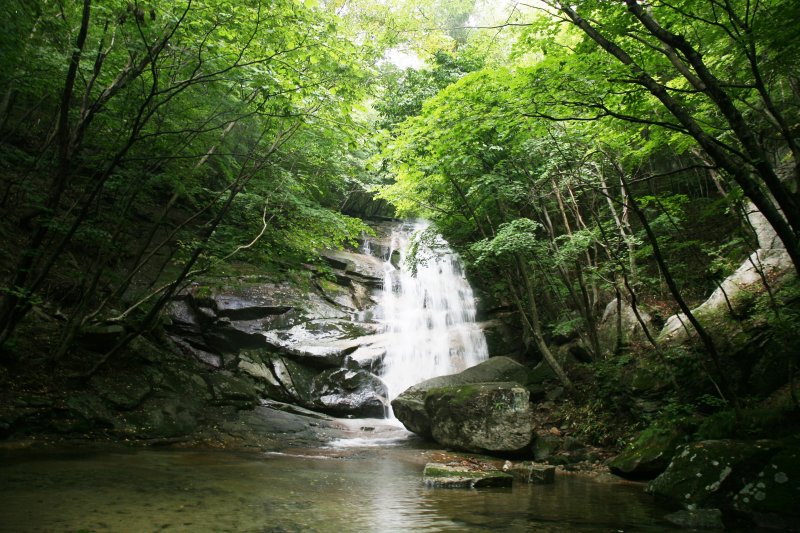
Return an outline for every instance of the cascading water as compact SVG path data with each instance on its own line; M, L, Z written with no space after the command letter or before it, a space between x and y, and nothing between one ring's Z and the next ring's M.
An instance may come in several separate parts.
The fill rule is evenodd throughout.
M488 358L486 341L475 320L475 299L471 288L464 275L460 260L439 235L430 244L418 239L429 224L422 222L404 224L392 231L385 270L381 304L386 333L386 353L382 377L388 388L390 398L394 398L409 387L433 377L459 372ZM406 259L410 246L417 239L416 272L412 273Z

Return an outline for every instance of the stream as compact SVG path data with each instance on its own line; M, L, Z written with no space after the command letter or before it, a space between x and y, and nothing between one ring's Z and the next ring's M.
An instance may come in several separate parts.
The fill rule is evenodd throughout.
M271 453L110 448L87 450L64 448L42 452L0 452L0 532L137 532L172 531L255 532L465 532L469 531L540 532L591 532L662 531L670 526L660 519L667 511L656 506L637 484L599 482L583 476L559 475L553 485L516 484L512 489L431 489L424 486L420 477L424 464L442 454L396 427L380 428L321 448L285 450Z

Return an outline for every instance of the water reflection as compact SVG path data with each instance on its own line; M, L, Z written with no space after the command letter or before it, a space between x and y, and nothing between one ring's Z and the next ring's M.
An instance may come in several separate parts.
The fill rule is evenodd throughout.
M388 448L335 448L287 451L282 454L240 454L220 452L144 451L38 456L6 453L0 466L0 531L124 531L349 532L390 532L413 531L438 532L485 531L663 531L667 526L659 519L664 513L636 486L599 484L585 479L561 477L552 486L516 486L512 489L476 490L425 489L420 482L420 471L432 452L403 446Z

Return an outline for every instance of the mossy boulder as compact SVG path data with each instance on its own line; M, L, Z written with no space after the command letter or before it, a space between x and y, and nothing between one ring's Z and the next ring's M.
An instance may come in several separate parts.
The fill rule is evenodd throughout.
M640 433L628 448L611 460L608 465L613 474L630 479L653 479L665 470L683 437L680 432L672 429L651 428Z
M607 355L615 353L618 347L623 348L637 341L646 342L646 335L641 323L651 330L653 321L650 314L641 307L637 307L638 315L627 301L621 301L615 298L606 305L598 329L598 338L603 354Z
M796 441L770 458L761 470L753 476L749 480L734 498L734 506L737 510L751 513L788 515L794 517L800 517L800 470L800 441Z
M119 425L118 417L108 404L99 397L89 392L72 392L61 402L57 403L53 423L54 428L64 433L87 432L97 429L113 427Z
M724 529L722 517L722 512L718 509L687 509L670 513L664 517L667 521L679 527L693 530L700 529L709 529L720 530Z
M507 382L497 383L476 383L434 388L428 391L425 398L425 409L430 418L431 432L433 439L445 446L475 452L518 452L530 446L533 435L532 423L533 419L528 390L518 384Z
M780 448L776 441L764 441L748 442L732 440L711 440L692 443L681 448L665 471L648 484L647 491L657 496L678 504L707 508L731 507L735 497L747 484L749 480L754 480Z
M532 448L533 458L537 461L542 461L550 458L555 454L562 449L563 443L563 439L556 435L546 432L540 432L535 438Z
M431 419L425 407L425 400L429 390L440 387L478 383L501 382L512 382L518 385L526 386L534 381L530 369L507 357L493 357L460 373L433 378L409 388L392 401L393 412L408 430L427 438L433 438L431 427Z

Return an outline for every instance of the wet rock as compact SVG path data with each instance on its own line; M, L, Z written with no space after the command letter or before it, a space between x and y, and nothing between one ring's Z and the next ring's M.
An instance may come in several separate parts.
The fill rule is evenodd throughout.
M504 315L500 317L478 323L478 325L485 337L487 343L487 347L490 357L512 355L517 354L522 352L524 348L518 331L514 326L511 317Z
M762 469L767 462L776 452L776 443L772 441L758 441L754 443L730 440L712 440L692 443L681 448L665 471L648 484L647 491L678 504L708 507L730 506L734 496L741 491L749 479Z
M430 418L431 434L434 440L443 445L474 452L517 452L529 446L533 435L531 406L527 389L515 383L476 383L434 388L428 391L425 398L425 409Z
M376 304L372 297L371 292L365 284L353 280L345 276L336 276L336 282L331 281L324 279L316 279L315 286L326 300L351 312L367 308Z
M313 407L311 388L313 380L320 372L318 369L310 368L296 362L284 356L263 351L249 351L241 353L237 369L251 377L264 388L264 394L267 398L284 402L293 402L302 406Z
M160 397L167 396L174 396L182 398L190 398L195 402L200 403L212 400L213 398L209 386L201 375L197 374L192 368L173 365L167 366L165 365L155 372L152 379L156 395Z
M187 338L174 335L169 337L174 343L177 349L182 353L213 368L221 368L223 364L223 359L222 355L210 352L205 349L198 348L193 343L188 341Z
M241 349L265 347L267 344L264 334L265 324L260 320L233 320L228 317L221 317L215 321L213 328L204 337L210 345L220 351L226 351L236 353Z
M384 418L388 405L387 398L388 390L382 380L376 376L364 370L344 369L332 369L323 372L314 378L311 388L311 394L314 405L324 412L341 416L368 417Z
M188 329L200 326L200 318L196 310L190 304L188 300L183 298L170 301L165 307L166 316L170 319L172 326L183 326Z
M433 488L475 488L510 487L513 482L513 476L496 469L481 468L474 465L467 465L459 463L451 464L427 463L423 473L423 481L425 486Z
M305 366L285 357L272 357L273 373L280 383L284 390L288 392L290 398L299 404L308 407L313 407L312 383L319 371Z
M306 322L285 330L267 332L265 336L268 344L274 351L282 353L304 364L321 368L347 367L348 356L360 348L364 343L369 342L366 338L375 333L376 326L369 324L361 324L346 320L334 319L325 319Z
M330 250L322 253L322 255L329 264L333 267L344 271L346 275L366 284L373 286L379 286L383 284L384 268L384 263L381 259L371 256L343 250Z
M318 446L327 442L347 436L348 428L339 421L325 415L280 402L267 401L254 409L233 412L217 422L220 429L227 435L246 443L250 446L261 446L273 450L293 446Z
M767 514L779 514L800 517L800 467L800 442L795 441L770 458L760 471L747 479L747 482L734 498L734 506L737 510L750 513Z
M386 335L373 335L359 339L361 343L354 351L349 354L350 359L359 367L376 374L380 374L384 367L384 361L387 351L385 343L386 339Z
M394 414L405 426L408 430L428 438L432 438L430 417L425 408L425 399L429 390L437 387L486 382L511 382L525 386L531 382L531 374L528 368L507 357L494 357L460 373L447 376L436 377L409 388L392 401L392 406Z
M677 447L682 439L681 433L673 430L656 430L652 429L640 433L634 442L625 450L609 462L610 471L615 474L630 479L653 479L666 469Z
M692 509L679 511L666 515L664 518L671 523L683 528L698 529L724 529L724 525L722 519L722 512L718 509Z
M224 294L215 297L213 301L216 312L218 316L229 318L236 321L250 321L260 319L271 316L284 314L293 308L289 305L281 304L270 298L264 297L257 297L253 298L243 297L231 294Z
M514 463L507 471L513 475L517 479L530 484L552 484L555 480L555 466L538 464L528 461L518 463Z
M239 359L238 367L239 369L257 380L263 380L272 383L275 379L269 367L264 362L255 362L245 357Z
M346 366L349 358L348 355L357 349L358 345L348 344L346 346L336 345L328 345L322 344L316 345L308 344L295 346L290 343L274 342L276 343L269 342L268 346L276 351L302 363L319 369L336 368L340 368Z

